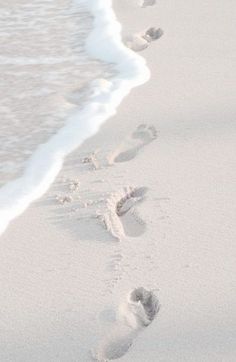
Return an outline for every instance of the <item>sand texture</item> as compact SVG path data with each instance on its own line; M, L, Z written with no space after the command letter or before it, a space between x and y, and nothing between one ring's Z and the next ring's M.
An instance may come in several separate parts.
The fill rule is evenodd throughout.
M62 170L49 191L12 222L0 240L1 315L0 322L0 362L80 362L116 360L126 362L232 362L236 360L236 297L235 286L236 264L235 189L236 149L235 102L236 88L234 25L236 6L232 1L159 0L155 1L118 0L113 3L116 14L123 26L122 35L125 43L145 58L152 75L149 82L133 90L120 106L116 115L106 122L95 136L89 139L67 158Z

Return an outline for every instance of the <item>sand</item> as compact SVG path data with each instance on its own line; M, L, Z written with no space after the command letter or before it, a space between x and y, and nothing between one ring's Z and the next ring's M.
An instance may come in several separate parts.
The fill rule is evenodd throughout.
M0 255L1 295L0 361L52 361L91 361L91 352L104 361L106 357L115 358L123 354L119 361L152 362L160 361L169 362L233 362L236 357L235 339L236 335L235 247L235 154L235 73L233 67L236 52L233 37L233 30L235 5L230 1L218 4L212 1L157 1L155 6L138 7L136 1L117 0L114 5L116 13L123 26L124 40L139 35L151 27L162 28L165 34L158 40L149 42L141 54L145 57L152 73L150 82L132 91L119 108L118 113L103 126L98 134L86 142L67 159L63 169L50 190L21 216L13 221L1 238ZM158 296L161 307L155 318L147 321L142 310L134 312L133 308L142 307L142 303L135 305L129 293L140 286Z

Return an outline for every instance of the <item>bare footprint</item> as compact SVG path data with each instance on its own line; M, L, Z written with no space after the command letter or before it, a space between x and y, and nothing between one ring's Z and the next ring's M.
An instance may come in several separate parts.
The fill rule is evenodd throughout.
M115 321L114 321L104 337L92 353L95 360L100 362L118 359L126 354L133 343L138 334L151 324L159 312L160 306L158 299L152 291L149 291L142 287L140 287L131 291L128 295L126 301L120 304Z
M144 197L148 189L144 187L134 188L128 187L121 192L112 194L108 200L107 199L106 210L99 217L102 222L104 226L116 239L121 240L125 236L137 237L143 234L146 229L146 223L142 220L137 211L136 206L140 203L144 201Z
M136 156L141 149L157 138L157 132L154 126L149 126L145 124L141 124L135 131L115 152L110 156L108 160L109 164L125 162L129 161L136 157Z

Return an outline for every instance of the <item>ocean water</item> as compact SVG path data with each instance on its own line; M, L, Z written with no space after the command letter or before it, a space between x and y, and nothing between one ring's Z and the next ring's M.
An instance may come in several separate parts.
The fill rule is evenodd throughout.
M101 125L117 112L118 106L134 87L141 85L149 79L150 73L143 58L126 47L122 42L121 27L112 8L112 0L86 0L34 1L33 4L25 1L11 1L1 7L1 38L3 42L0 61L1 71L1 96L3 100L1 107L1 151L0 156L2 185L0 189L0 234L5 231L11 221L25 211L28 206L46 192L57 176L67 155L81 145L85 140L98 132Z
M85 100L86 88L93 79L100 78L109 69L106 65L89 57L84 48L86 39L92 28L93 19L88 9L80 3L70 0L36 0L32 1L26 0L0 0L0 42L1 46L0 55L0 186L15 178L23 172L25 163L40 144L44 143L64 125L69 115L76 109L81 106Z

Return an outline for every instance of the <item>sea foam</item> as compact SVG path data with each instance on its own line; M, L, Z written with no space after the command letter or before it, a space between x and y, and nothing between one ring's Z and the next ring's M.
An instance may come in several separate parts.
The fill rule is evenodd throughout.
M86 50L90 56L101 61L114 64L116 75L111 79L98 79L92 82L92 94L89 98L85 106L79 111L75 113L67 120L66 125L62 128L44 144L41 144L27 162L24 172L22 176L4 185L0 190L0 234L4 232L11 220L23 213L30 204L44 194L55 179L61 168L64 160L67 155L83 143L84 140L94 135L105 121L116 113L117 108L125 96L128 95L131 89L144 83L149 79L150 73L143 58L123 45L121 35L121 25L117 20L113 9L111 0L75 0L79 3L83 3L94 17L93 28L86 41Z

